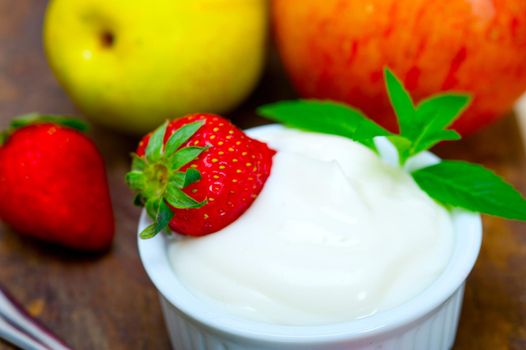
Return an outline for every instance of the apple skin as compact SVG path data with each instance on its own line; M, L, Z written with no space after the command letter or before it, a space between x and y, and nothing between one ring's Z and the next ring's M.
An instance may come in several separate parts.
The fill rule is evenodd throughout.
M273 24L280 55L293 84L301 96L309 98L330 99L342 101L358 108L388 128L396 130L396 123L384 89L382 68L387 65L400 77L416 101L438 92L448 90L470 92L474 98L471 106L452 127L465 135L473 132L493 122L510 110L514 102L526 88L526 0L520 0L322 0L273 0L272 12Z
M262 70L265 54L268 10L266 0L133 0L51 0L46 11L43 34L44 46L48 61L55 75L80 110L97 123L126 132L138 134L152 130L164 120L195 112L225 113L241 102L255 86Z

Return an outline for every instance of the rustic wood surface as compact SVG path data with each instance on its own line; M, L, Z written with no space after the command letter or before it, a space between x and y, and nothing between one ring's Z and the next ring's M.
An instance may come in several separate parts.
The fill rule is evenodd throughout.
M117 233L113 248L110 252L99 256L80 255L20 237L0 223L0 279L33 315L40 319L54 330L76 349L169 349L169 343L162 319L156 293L145 274L138 258L135 233L139 210L132 205L132 197L122 179L129 165L129 153L137 142L135 138L118 134L98 127L92 127L91 134L105 158L117 224ZM526 224L485 217L484 222L485 235L481 255L468 281L458 336L455 349L526 349ZM0 127L5 127L13 116L32 111L79 114L54 79L46 64L41 45L41 29L45 2L33 0L0 0ZM455 144L442 146L436 150L439 155L483 163L508 179L526 193L526 167L524 149L515 120L510 116L501 122L466 140ZM254 106L265 102L294 96L279 69L272 69L267 71L261 83L248 102L230 116L243 128L264 122L253 115ZM0 341L0 349L11 349L9 345Z

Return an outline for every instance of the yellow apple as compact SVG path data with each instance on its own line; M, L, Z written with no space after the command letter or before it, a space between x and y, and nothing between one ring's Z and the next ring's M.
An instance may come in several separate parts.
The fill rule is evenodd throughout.
M208 112L223 113L233 108L249 94L255 85L262 70L266 40L267 14L266 0L51 0L47 8L44 25L44 46L48 61L58 80L79 108L93 120L104 125L132 133L141 133L151 130L167 118L171 118L194 112Z

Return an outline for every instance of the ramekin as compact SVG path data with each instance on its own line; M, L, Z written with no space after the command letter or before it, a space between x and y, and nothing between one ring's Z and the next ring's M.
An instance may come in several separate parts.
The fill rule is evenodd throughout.
M287 326L270 324L243 319L226 313L192 294L182 283L171 267L167 250L167 238L160 234L151 239L138 241L139 252L144 268L158 291L165 320L172 344L175 349L210 350L268 350L272 349L289 350L337 350L410 349L441 350L450 349L453 345L459 320L465 281L473 267L480 250L482 235L481 216L460 210L452 210L452 216L455 233L454 247L450 260L442 274L420 294L399 306L379 312L371 316L346 322L315 326ZM423 153L414 159L409 166L416 167L439 161L431 153ZM144 229L151 222L144 211L140 219L138 230ZM266 126L248 130L254 136L272 126ZM387 145L378 144L384 156L391 157Z

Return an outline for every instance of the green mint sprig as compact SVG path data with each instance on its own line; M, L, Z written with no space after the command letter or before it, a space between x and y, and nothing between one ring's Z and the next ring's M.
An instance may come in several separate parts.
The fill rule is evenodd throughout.
M329 101L309 100L284 101L262 106L258 109L258 113L267 118L278 122L292 128L347 137L360 143L378 153L374 141L376 136L386 136L397 150L400 166L404 165L409 159L443 141L459 140L461 137L456 131L448 129L467 107L472 100L468 94L452 93L443 93L434 95L415 105L410 95L393 72L386 68L384 72L387 92L401 131L397 135L383 128L364 115L361 111L343 104ZM443 160L437 164L411 171L412 177L422 190L435 200L447 206L458 207L477 212L518 220L526 221L526 199L511 185L490 170L478 165L460 161Z
M306 100L293 100L291 101L284 101L260 107L258 111L261 115L290 127L311 131L347 137L372 149L376 152L376 147L374 143L374 137L379 136L391 136L391 133L368 118L360 111L343 104L330 101Z
M411 157L432 147L442 141L459 140L461 137L456 131L447 129L461 114L469 104L471 100L470 96L465 94L449 93L438 94L425 99L415 106L410 95L396 76L389 70L385 68L385 79L388 95L397 118L401 135L396 135L389 137L398 150L400 163L402 165Z

